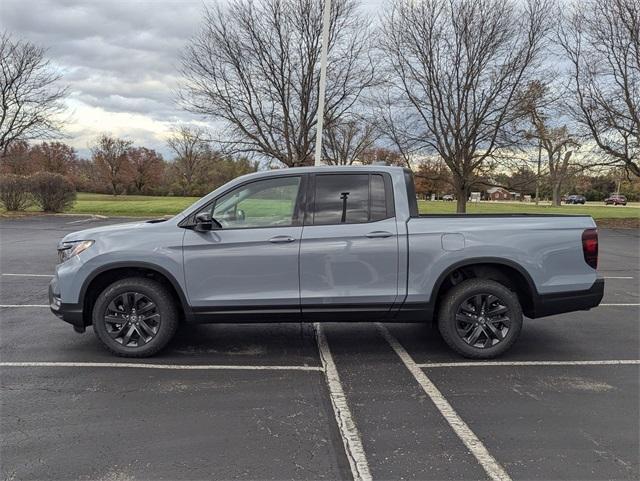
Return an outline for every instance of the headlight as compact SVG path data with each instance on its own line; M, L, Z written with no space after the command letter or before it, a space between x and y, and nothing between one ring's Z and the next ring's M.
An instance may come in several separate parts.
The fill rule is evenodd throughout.
M90 247L94 244L94 240L84 240L80 241L72 241L64 242L61 247L58 248L59 259L61 263L66 261L72 257L77 255L84 251Z

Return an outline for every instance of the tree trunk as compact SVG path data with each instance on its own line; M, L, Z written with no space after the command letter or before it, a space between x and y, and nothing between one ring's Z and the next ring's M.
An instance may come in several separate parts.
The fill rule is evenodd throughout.
M561 204L561 197L560 193L561 185L562 184L554 182L552 185L552 205L555 206L560 206Z
M456 209L456 213L466 213L466 207L468 195L468 190L466 186L456 186L456 203L457 201Z

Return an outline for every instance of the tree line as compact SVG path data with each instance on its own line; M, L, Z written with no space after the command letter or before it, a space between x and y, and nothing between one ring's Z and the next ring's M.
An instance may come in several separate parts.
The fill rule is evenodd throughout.
M570 167L563 178L562 187L559 197L578 193L585 196L587 201L602 201L610 195L619 191L623 192L629 201L640 201L640 177L630 176L622 169L584 169L580 166ZM478 192L486 198L489 189L493 187L500 187L513 194L516 200L524 201L526 196L530 196L533 202L536 197L536 191L540 199L552 199L554 184L548 172L538 175L535 170L527 165L523 165L508 171L488 173L477 177L474 191ZM444 162L424 162L416 169L415 176L416 192L419 197L428 200L432 198L439 199L448 194L452 194L450 173Z
M90 147L90 157L81 158L74 148L60 141L45 141L38 143L22 141L12 143L3 157L0 166L0 173L27 176L36 172L47 172L61 175L70 180L77 191L117 194L200 196L238 176L257 171L257 163L246 158L221 153L213 149L201 129L189 127L179 127L172 133L167 142L174 154L173 160L169 161L153 149L134 145L132 141L105 134L96 138Z
M376 20L366 14L356 0L333 0L331 6L322 154L326 164L347 164L371 160L371 153L382 150L386 158L411 168L419 178L440 165L439 178L456 194L458 212L464 212L470 192L485 184L499 185L520 171L533 172L538 196L546 191L556 205L576 170L596 167L621 169L632 178L640 175L640 6L636 0L421 0L389 0ZM189 42L181 58L179 101L183 107L220 127L214 132L196 132L188 141L169 144L183 162L180 174L171 175L173 191L187 191L195 176L193 148L204 137L218 157L236 160L250 156L275 167L312 165L316 131L323 4L321 0L233 0L204 8L200 30ZM63 92L52 87L56 84L41 51L4 35L0 47L3 76L0 147L6 153L12 141L42 136L56 127L27 114L12 73L25 69L32 80L27 98L39 97L43 109L56 110ZM120 145L97 144L92 151L93 166L113 191L144 188L133 181L124 186L122 171L129 180L136 175L118 165ZM129 170L150 162L155 153L137 152L138 161L128 159ZM25 127L18 133L4 134L12 130L12 117Z

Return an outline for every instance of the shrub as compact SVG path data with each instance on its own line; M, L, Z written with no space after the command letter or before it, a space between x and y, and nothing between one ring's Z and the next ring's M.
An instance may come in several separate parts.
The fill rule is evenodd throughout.
M43 211L52 212L61 212L73 206L76 198L76 193L73 183L62 175L48 172L39 172L29 177L30 188L34 201Z
M27 177L11 174L3 174L0 178L0 202L7 211L18 211L23 210L31 204L30 185Z

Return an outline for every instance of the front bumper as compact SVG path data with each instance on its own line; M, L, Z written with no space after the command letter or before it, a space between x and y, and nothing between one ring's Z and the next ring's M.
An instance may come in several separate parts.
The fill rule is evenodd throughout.
M71 324L76 332L81 333L85 332L86 328L84 321L83 310L81 304L76 304L62 303L61 300L60 293L57 286L57 279L54 277L50 283L48 291L49 297L49 305L52 312L64 321Z
M573 291L540 295L536 296L534 300L533 310L524 314L531 318L536 318L569 312L584 310L588 310L599 305L604 295L604 287L605 283L603 278L597 278L591 288L583 291Z

